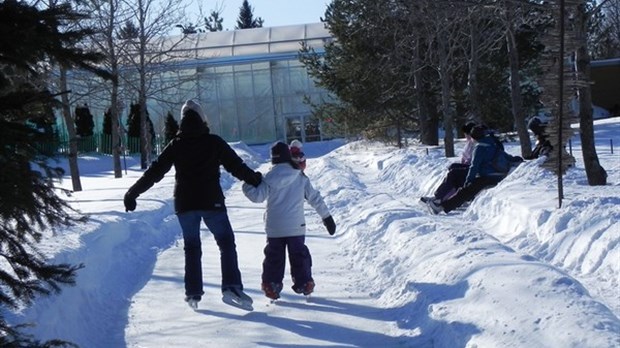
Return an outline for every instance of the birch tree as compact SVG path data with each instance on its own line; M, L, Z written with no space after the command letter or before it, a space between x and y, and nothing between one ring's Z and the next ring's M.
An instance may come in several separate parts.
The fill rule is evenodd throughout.
M462 42L467 45L464 47L462 52L467 60L467 86L469 101L470 102L467 119L478 123L482 123L483 105L482 97L483 93L480 86L480 68L483 60L499 49L502 45L503 33L496 18L494 11L485 4L485 1L474 1L471 6L466 6L463 10L466 15L464 23L468 34L468 40Z
M527 158L531 153L531 143L528 131L526 125L521 88L521 82L520 59L516 39L518 27L525 22L530 5L507 1L501 3L497 11L498 16L503 24L509 62L511 107L514 120L521 147L521 153Z
M455 113L453 95L453 75L460 67L459 55L463 55L462 51L463 43L466 38L460 28L464 26L463 19L466 18L463 8L459 3L448 1L436 1L430 0L424 2L424 6L419 13L422 22L424 23L425 36L428 40L428 61L436 70L440 81L441 99L441 110L444 132L444 148L446 157L455 157L454 142L454 123Z
M184 17L185 5L175 0L141 0L133 1L123 0L135 22L136 36L127 40L127 49L123 54L133 71L125 81L133 90L137 91L137 101L140 106L141 122L141 135L140 139L141 157L141 169L147 169L152 151L152 140L148 129L147 116L147 101L149 93L153 93L153 79L161 71L156 71L155 67L164 65L168 61L174 58L175 49L186 37L186 34L176 38L172 37L168 38L170 32Z
M78 160L77 134L76 133L74 119L71 114L69 91L67 80L67 72L71 69L73 65L61 60L53 62L58 67L58 79L55 83L60 95L61 105L60 112L64 120L69 140L68 162L73 191L77 192L82 191ZM78 24L80 20L85 20L87 17L83 13L74 17L72 21L67 21L61 22L64 27L63 29L68 31L73 30L81 32L84 39L88 34L92 32L90 28L80 28ZM66 3L54 0L44 2L43 7L52 9L67 5Z
M126 51L126 41L120 39L121 35L119 31L122 24L128 20L130 13L122 7L124 3L120 0L88 0L87 4L91 13L91 20L90 24L96 29L96 33L91 37L91 42L95 49L103 54L105 58L103 62L104 65L111 75L109 82L105 84L109 98L106 102L106 108L110 116L111 125L112 155L113 168L115 178L122 178L122 169L120 156L122 151L122 135L120 121L120 113L122 109L122 102L119 97L120 86L121 52Z

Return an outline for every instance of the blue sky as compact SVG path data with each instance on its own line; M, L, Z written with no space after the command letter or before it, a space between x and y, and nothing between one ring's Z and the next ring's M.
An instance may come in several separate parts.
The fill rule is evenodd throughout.
M265 22L263 26L278 26L300 24L319 22L324 13L329 0L248 0L250 5L254 8L254 16L263 18ZM244 0L217 0L215 1L205 1L201 3L203 14L208 15L212 10L221 8L224 20L224 29L232 30L234 29L241 5ZM199 5L194 5L196 14L198 14ZM193 17L191 13L188 16Z

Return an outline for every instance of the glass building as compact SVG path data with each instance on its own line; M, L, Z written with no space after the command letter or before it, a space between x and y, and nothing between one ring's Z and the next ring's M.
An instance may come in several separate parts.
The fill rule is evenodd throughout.
M166 38L161 44L161 51L170 51L172 58L163 63L151 66L147 107L149 115L155 126L156 133L163 134L165 116L170 112L178 122L182 104L187 99L195 99L203 106L211 131L230 142L242 141L248 144L259 144L282 140L300 139L304 142L321 140L331 136L321 133L321 122L312 117L310 105L304 100L317 104L329 98L328 93L315 85L297 57L303 41L321 55L324 46L332 37L322 23L309 24L193 34L185 37L173 36ZM81 100L80 104L86 103L97 118L101 117L107 108L104 96L96 97L92 95ZM123 104L135 103L137 90L124 85L122 94ZM129 105L123 105L122 122L124 126ZM76 85L73 90L81 88Z

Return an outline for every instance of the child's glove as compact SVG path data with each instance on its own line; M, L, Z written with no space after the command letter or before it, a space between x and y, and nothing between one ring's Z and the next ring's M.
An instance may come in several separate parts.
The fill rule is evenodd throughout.
M323 223L325 226L327 230L330 235L334 235L334 234L336 230L336 226L334 221L331 215L323 219Z

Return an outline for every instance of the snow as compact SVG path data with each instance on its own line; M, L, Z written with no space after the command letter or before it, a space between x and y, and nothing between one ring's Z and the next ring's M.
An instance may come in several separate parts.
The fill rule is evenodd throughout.
M215 241L203 226L203 268L206 293L195 312L183 300L183 243L172 205L173 171L139 198L136 212L125 213L121 199L126 190L141 174L138 158L127 158L128 172L118 180L111 173L112 159L104 156L80 156L83 191L68 198L76 208L91 216L87 224L52 232L40 247L54 262L84 263L74 287L65 287L60 294L38 299L34 305L7 316L12 323L35 322L29 332L39 339L61 338L85 347L507 347L620 347L620 154L610 146L620 144L620 119L616 117L595 122L599 160L608 173L607 186L588 186L577 136L571 146L578 164L562 178L564 197L559 208L557 176L539 167L541 159L524 163L499 185L480 194L468 208L445 215L431 215L419 201L420 196L429 195L442 178L449 163L458 159L443 157L443 148L412 145L402 150L367 141L307 143L304 148L308 157L306 173L323 195L337 223L336 236L329 236L316 213L307 205L307 242L313 257L313 275L317 285L310 300L292 292L288 273L280 302L272 303L259 290L264 242L263 205L250 203L241 193L241 183L225 172L222 177L230 218L236 233L240 267L246 291L255 300L253 313L221 303L219 259ZM268 171L268 145L252 147L239 142L232 145L250 166L264 172ZM506 151L518 155L519 145L509 142ZM61 184L70 189L70 179Z

